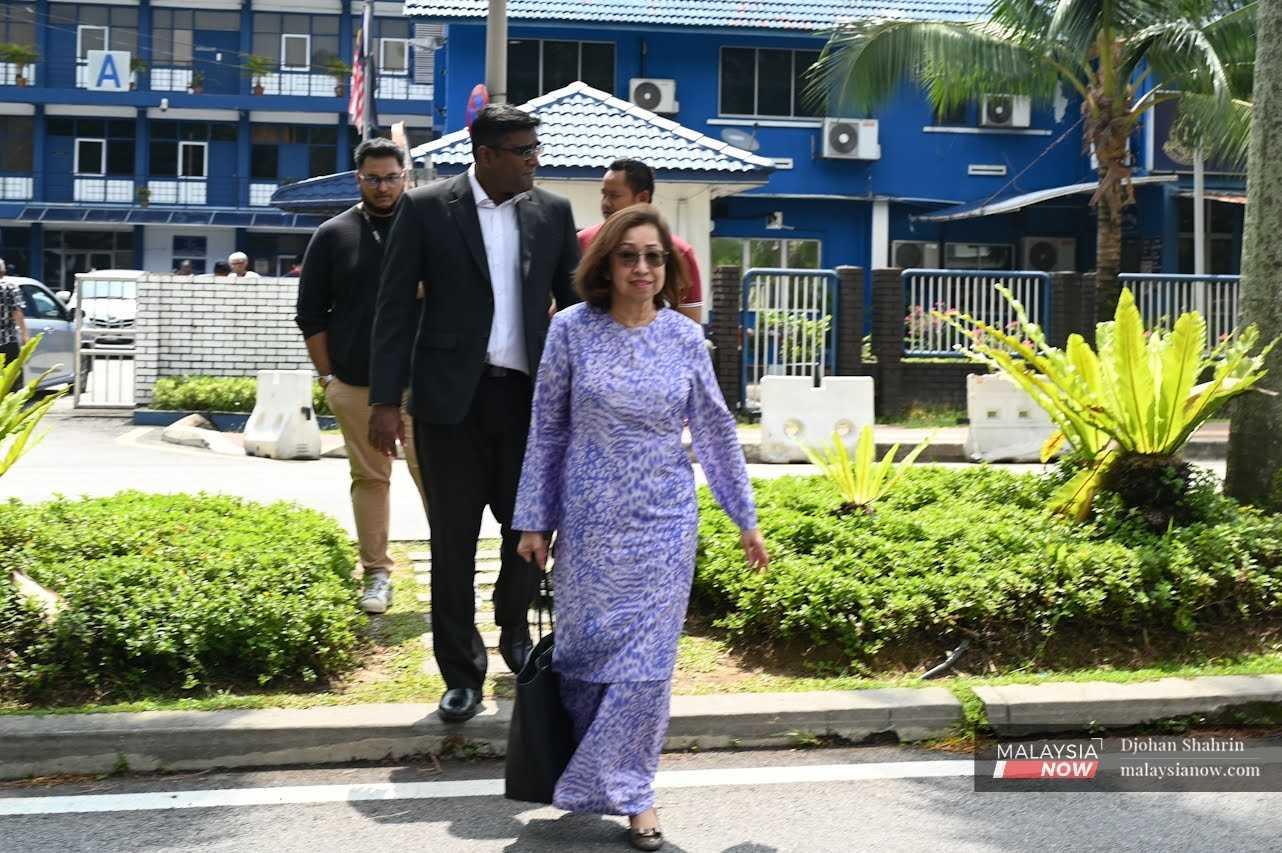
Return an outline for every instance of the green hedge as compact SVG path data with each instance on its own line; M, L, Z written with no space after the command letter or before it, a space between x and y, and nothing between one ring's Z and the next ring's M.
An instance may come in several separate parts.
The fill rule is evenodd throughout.
M152 407L157 410L209 412L226 412L251 413L255 404L257 379L252 377L225 377L189 376L161 378L157 381L153 390ZM313 383L313 409L319 415L332 415L320 384Z
M229 497L145 494L129 491L113 497L30 505L14 501L0 505L0 691L25 695L85 688L100 696L145 686L149 689L212 687L227 684L314 681L343 671L353 663L363 621L355 607L354 552L343 529L325 515L281 502L267 506ZM66 606L52 626L14 593L9 577L18 568L65 600Z
M1101 497L1094 524L1078 526L1046 514L1042 505L1054 479L1013 475L985 467L957 470L914 468L872 516L832 514L841 501L825 479L791 477L755 483L760 521L773 561L767 574L746 570L736 529L701 489L701 541L694 592L719 623L739 638L835 647L849 660L860 661L897 648L946 648L964 636L979 640L989 655L1021 654L1054 638L1072 636L1133 636L1140 627L1187 633L1199 625L1282 614L1282 517L1241 509L1203 482L1199 489L1199 522L1158 535L1148 531L1141 519L1130 517L1107 495Z

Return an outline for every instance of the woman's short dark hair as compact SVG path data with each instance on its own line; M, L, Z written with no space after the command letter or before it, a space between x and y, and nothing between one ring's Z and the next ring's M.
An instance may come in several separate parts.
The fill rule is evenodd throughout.
M355 166L358 170L362 168L366 160L372 158L395 157L400 166L405 166L404 153L401 147L389 139L381 138L373 138L360 143L355 150L354 155Z
M612 284L610 279L611 257L631 229L645 225L655 226L666 256L663 288L653 297L656 308L667 306L676 309L679 305L681 296L689 291L690 277L683 258L674 249L670 229L656 207L648 204L636 204L620 210L608 218L591 243L576 272L575 279L576 290L585 302L601 310L608 310L612 303Z

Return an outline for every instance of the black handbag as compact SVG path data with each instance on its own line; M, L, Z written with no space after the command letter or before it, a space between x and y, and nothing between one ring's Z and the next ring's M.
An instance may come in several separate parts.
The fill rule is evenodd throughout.
M552 668L554 628L551 603L552 591L548 573L543 572L540 593L536 606L540 638L517 677L514 704L509 732L505 766L505 798L550 805L556 784L573 754L575 747L571 720L561 701L559 676ZM545 636L543 629L543 613L546 608L550 628Z

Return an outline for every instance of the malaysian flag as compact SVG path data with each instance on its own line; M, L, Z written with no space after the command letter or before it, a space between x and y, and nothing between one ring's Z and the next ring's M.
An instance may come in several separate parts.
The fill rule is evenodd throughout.
M362 139L368 139L371 134L371 129L376 123L373 106L372 88L374 84L372 65L368 48L372 25L372 3L365 2L362 27L357 31L350 89L348 112L351 125L359 131Z

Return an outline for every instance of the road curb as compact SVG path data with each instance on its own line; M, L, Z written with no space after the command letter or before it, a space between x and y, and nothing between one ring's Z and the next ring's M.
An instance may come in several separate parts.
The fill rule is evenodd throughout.
M1193 678L1167 678L1154 681L1129 683L1099 682L1064 682L1036 685L1008 685L975 687L975 692L984 704L990 724L998 734L1009 735L1049 732L1080 731L1096 727L1130 727L1193 714L1217 715L1233 707L1262 703L1282 705L1282 675L1208 676Z
M448 745L500 756L505 750L512 702L490 700L480 715L465 724L448 724L436 717L434 705L390 704L299 709L154 712L0 717L0 780L60 774L98 774L126 768L137 771L267 767L405 758L414 754L441 753ZM879 732L894 732L904 741L949 734L962 718L961 704L944 688L830 692L674 696L666 749L766 746L789 747L831 734L857 740Z

